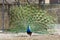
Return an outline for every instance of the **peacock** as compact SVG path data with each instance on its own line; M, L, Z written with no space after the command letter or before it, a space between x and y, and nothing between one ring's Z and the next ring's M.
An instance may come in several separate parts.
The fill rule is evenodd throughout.
M29 25L28 24L27 30L27 34L31 36L32 34L32 32Z
M10 30L14 31L12 32L17 32L15 31L20 32L27 32L28 35L29 33L30 37L32 33L33 35L33 32L40 33L46 33L47 32L48 33L47 29L51 28L52 27L54 26L50 24L54 24L58 21L55 20L57 20L56 15L52 15L54 16L50 15L51 11L50 13L48 10L42 10L42 8L38 7L40 6L27 4L25 5L20 5L20 7L14 6L16 7L11 7L10 12L10 17L9 15L10 20L9 24L10 26ZM28 28L31 27L33 29ZM52 12L52 14L53 13L55 12ZM41 1L42 0L40 0L40 1ZM14 26L14 27L13 28L13 26ZM27 29L26 30L26 28L27 28ZM52 30L51 29L51 31L52 31Z

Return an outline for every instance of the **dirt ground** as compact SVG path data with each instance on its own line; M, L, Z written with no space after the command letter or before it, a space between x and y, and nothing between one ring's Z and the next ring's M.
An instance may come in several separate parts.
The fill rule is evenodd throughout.
M46 34L44 35L37 35L27 36L25 33L24 35L18 34L0 34L0 40L60 40L60 35L50 35ZM18 36L17 37L17 35L18 35Z

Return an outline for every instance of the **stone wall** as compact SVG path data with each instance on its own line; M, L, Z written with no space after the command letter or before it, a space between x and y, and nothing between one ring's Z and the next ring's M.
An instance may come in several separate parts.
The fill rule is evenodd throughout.
M8 14L5 10L4 15L5 13L4 18L4 29L8 29L9 25L8 26L9 22ZM0 5L0 29L2 29L2 5Z
M60 4L54 4L56 5L51 5L45 6L45 10L47 10L50 15L54 17L55 17L57 23L60 24Z

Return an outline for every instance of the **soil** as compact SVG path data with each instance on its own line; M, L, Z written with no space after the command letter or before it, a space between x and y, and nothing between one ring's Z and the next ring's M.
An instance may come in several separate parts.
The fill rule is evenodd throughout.
M12 33L0 33L0 40L60 40L60 35L56 34L55 35L45 34L38 34L34 33L30 36L25 33L17 33L19 34L15 33L10 34Z

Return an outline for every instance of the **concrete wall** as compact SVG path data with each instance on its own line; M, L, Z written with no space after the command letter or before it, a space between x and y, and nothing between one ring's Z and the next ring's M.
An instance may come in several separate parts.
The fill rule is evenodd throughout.
M48 4L50 3L50 0L45 0L45 3Z

